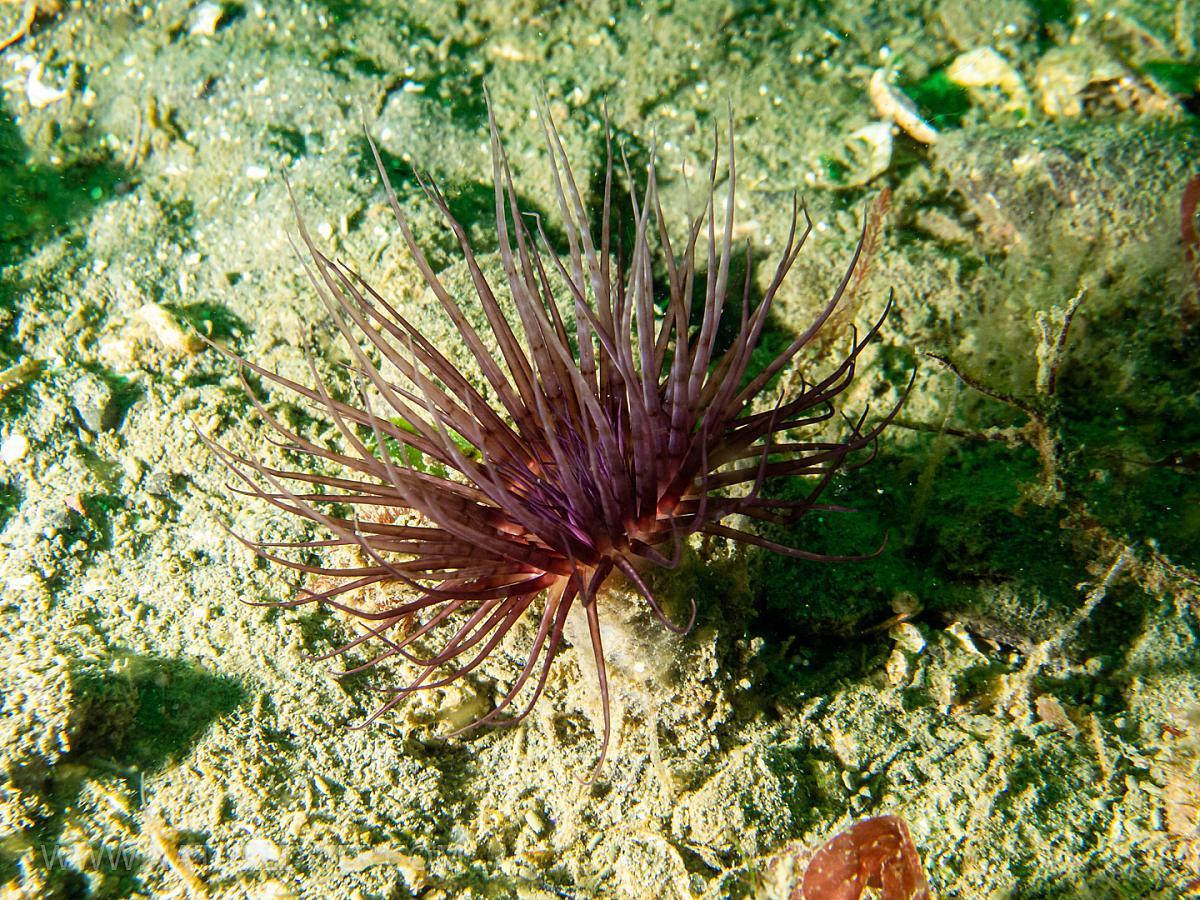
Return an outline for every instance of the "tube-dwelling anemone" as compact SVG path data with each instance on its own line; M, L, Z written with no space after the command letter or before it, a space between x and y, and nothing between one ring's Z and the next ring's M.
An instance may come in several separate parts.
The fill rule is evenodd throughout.
M755 520L787 525L812 510L840 508L818 502L823 490L854 453L869 447L896 411L866 429L863 418L847 419L838 439L813 437L814 427L839 415L834 402L851 382L859 355L881 327L888 310L863 336L852 332L848 353L830 372L805 380L792 396L764 399L766 388L816 336L846 294L863 249L861 240L842 279L812 323L766 366L751 366L773 302L813 226L794 196L790 230L770 283L753 306L748 247L745 277L733 285L735 182L732 124L726 185L719 191L716 152L707 176L707 203L678 243L671 239L660 203L652 153L640 191L622 154L629 213L618 215L613 143L609 132L602 195L589 207L549 114L540 115L566 251L554 251L537 219L522 212L494 117L489 111L496 236L504 284L490 282L437 184L417 171L416 181L458 240L474 294L456 298L428 261L398 201L373 141L371 147L403 241L429 290L451 321L487 385L472 382L401 310L344 263L324 255L297 216L308 278L349 350L354 399L346 400L319 377L310 357L311 385L299 383L231 353L240 366L305 400L341 434L338 448L320 445L287 426L250 392L255 406L282 448L341 470L338 475L270 466L254 455L207 441L242 483L238 490L312 522L327 532L321 539L283 542L243 541L261 557L318 580L281 607L318 602L363 620L363 633L321 659L373 644L379 651L352 672L398 657L419 667L414 678L391 689L372 721L415 692L444 686L476 669L521 618L537 620L526 662L494 708L468 727L516 723L527 715L543 691L572 607L582 607L595 660L604 721L598 771L610 739L609 691L601 636L602 586L617 571L627 578L665 628L685 633L693 622L674 623L665 615L642 574L645 564L674 567L690 534L712 535L807 560L840 559L777 543L746 528ZM355 605L357 592L391 582L416 590L384 608ZM357 547L358 563L312 565L287 553ZM763 491L768 481L784 477L807 478L802 499L773 499ZM732 313L738 330L728 349L717 352L718 323ZM467 304L479 304L491 334L472 326ZM501 290L518 321L505 318Z

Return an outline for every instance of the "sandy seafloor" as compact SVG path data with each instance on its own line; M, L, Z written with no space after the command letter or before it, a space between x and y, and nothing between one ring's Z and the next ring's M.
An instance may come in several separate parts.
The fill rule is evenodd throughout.
M891 812L906 819L936 895L947 897L1181 897L1200 885L1200 725L1197 290L1180 244L1180 197L1200 158L1195 113L1200 14L1188 2L937 2L772 4L334 3L39 3L32 33L0 53L0 444L0 894L6 897L662 897L787 896L780 865L860 817ZM697 540L684 567L655 581L676 610L697 597L697 628L675 639L614 591L603 601L618 735L598 780L582 784L596 756L597 699L585 658L566 649L535 712L521 727L443 743L431 737L482 712L516 669L528 632L516 633L468 683L405 706L359 731L387 674L340 681L309 659L356 634L354 625L324 611L246 605L293 596L294 583L228 537L303 538L302 525L228 492L228 478L191 428L274 458L231 362L200 344L196 330L267 366L304 378L306 342L327 374L345 357L287 239L294 228L283 172L313 233L443 339L450 339L399 244L361 135L364 118L398 174L410 160L436 177L494 266L483 87L488 87L524 202L553 226L556 209L533 107L541 89L593 200L605 107L637 170L656 133L665 211L681 228L697 206L713 135L731 108L739 154L738 237L752 240L762 290L800 188L817 225L770 323L777 342L802 329L842 274L868 206L883 186L894 191L885 227L854 307L805 359L807 374L834 365L851 317L867 324L894 289L897 307L846 397L847 411L886 409L915 365L915 389L872 464L839 480L830 495L863 508L856 518L814 517L789 539L825 553L888 548L873 562L824 566ZM941 131L933 145L882 129L867 86L880 67ZM402 173L399 194L436 266L461 287L464 268L445 231ZM277 391L271 408L328 438L333 432ZM946 75L958 66L993 82L966 90ZM23 4L4 0L0 32L19 26ZM1060 352L1063 314L1085 291ZM951 359L963 380L925 353Z

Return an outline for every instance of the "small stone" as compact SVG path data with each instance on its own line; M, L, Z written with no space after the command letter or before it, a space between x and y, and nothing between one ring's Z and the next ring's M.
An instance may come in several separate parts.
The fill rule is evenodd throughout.
M257 900L292 900L297 896L292 889L278 880L269 880L260 885L256 892L250 896L257 897Z
M73 512L65 504L61 506L51 506L44 511L39 522L39 529L45 539L50 540L59 534L71 529Z
M42 109L67 97L68 91L47 86L42 80L45 68L39 63L30 70L27 76L25 88L27 102L35 109Z
M899 648L909 653L918 654L924 649L926 642L919 629L911 623L906 622L895 625L889 630L889 635Z
M160 305L153 303L149 303L140 308L134 315L131 329L135 335L139 332L147 333L160 347L171 352L187 354L195 352L201 345L199 338L192 333L183 329L173 315Z
M546 824L543 818L539 814L531 810L526 812L524 818L526 823L532 832L539 837L544 835L546 830Z
M22 459L28 451L29 444L22 432L14 432L0 444L0 461L7 465L11 465Z
M1070 717L1065 707L1054 697L1043 694L1036 698L1035 707L1039 720L1048 724L1060 731L1072 735L1077 735L1080 731Z
M219 4L207 2L199 5L193 12L189 29L189 35L200 35L208 37L215 35L217 29L224 16L224 11Z
M278 861L281 855L278 846L269 839L260 837L248 840L243 847L243 860L247 865L257 867Z
M140 480L144 472L145 467L136 457L125 455L120 460L120 465L125 475L131 482L136 483Z
M90 373L85 373L74 382L71 391L73 406L84 427L93 434L98 434L112 427L116 418L116 407L113 391L103 380Z
M891 653L885 665L885 670L889 683L893 686L899 686L907 682L910 674L910 668L908 656L901 649L895 648Z
M979 651L962 623L955 621L944 630L960 647L964 651L971 655L980 657L986 659L985 655Z
M143 486L146 492L154 496L165 497L169 497L172 492L172 476L169 472L157 471L149 474L145 479Z

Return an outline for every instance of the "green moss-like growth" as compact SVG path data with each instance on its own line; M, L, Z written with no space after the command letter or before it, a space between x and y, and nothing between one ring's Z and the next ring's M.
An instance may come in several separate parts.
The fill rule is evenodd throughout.
M95 753L143 768L154 768L195 741L212 720L233 710L245 695L237 684L211 675L186 662L130 656L118 667L103 667L85 663L72 672L72 687L75 697L71 730L73 753L81 754Z

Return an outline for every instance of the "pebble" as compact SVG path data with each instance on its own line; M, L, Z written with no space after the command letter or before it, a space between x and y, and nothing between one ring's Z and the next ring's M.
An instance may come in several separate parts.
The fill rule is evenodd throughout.
M526 812L524 818L526 823L532 832L539 837L545 834L546 827L546 823L539 814L531 810Z
M27 439L21 432L14 432L0 444L0 461L7 465L11 465L22 459L27 453L29 446Z
M917 654L923 650L926 644L925 639L918 628L910 622L902 622L889 629L889 635L899 648L910 653Z
M269 839L259 837L248 840L243 847L243 859L246 864L253 866L260 866L278 861L281 855L278 846Z
M885 673L891 686L899 686L907 682L910 672L910 668L908 656L901 649L897 648L892 651L885 665Z
M1078 734L1079 730L1069 716L1064 706L1054 697L1044 694L1037 697L1035 701L1035 709L1040 721L1050 725L1056 729L1073 736Z
M189 35L199 35L209 37L213 37L224 15L224 11L219 4L207 2L202 4L195 9L189 31Z
M50 87L41 80L44 73L44 67L39 63L28 72L25 88L26 98L32 108L37 109L42 109L67 97L69 93L65 90Z
M133 317L139 325L147 329L156 343L168 351L180 353L191 353L199 349L201 343L195 335L183 329L171 313L158 304L150 303L140 308Z
M113 391L103 380L90 373L84 373L74 383L71 390L72 404L82 423L89 432L97 434L110 428L114 424L116 409Z
M920 143L929 144L935 143L940 135L937 129L923 119L914 103L904 94L888 82L889 73L887 69L882 68L875 71L870 80L868 89L870 98L881 118L892 121L912 138Z
M156 471L148 475L145 479L143 485L143 489L149 494L162 497L169 497L172 493L172 478L171 473L163 471Z
M65 505L52 505L42 513L39 528L44 539L51 540L59 534L69 530L72 524L72 511Z
M992 47L981 47L961 55L951 62L946 71L947 79L961 86L981 88L994 87L1003 92L1008 99L1003 108L1008 111L1023 111L1029 108L1029 94L1021 75Z

